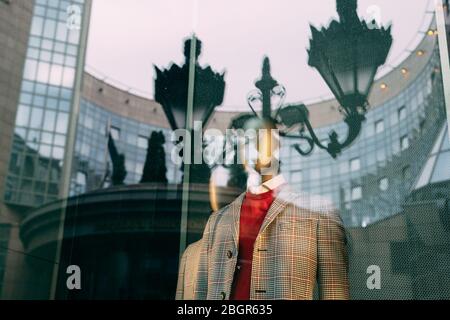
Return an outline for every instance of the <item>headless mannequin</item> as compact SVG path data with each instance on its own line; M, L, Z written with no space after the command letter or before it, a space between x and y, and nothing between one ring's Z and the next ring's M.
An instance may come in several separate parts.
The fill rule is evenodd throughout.
M270 120L257 119L249 121L245 129L251 129L257 131L257 139L251 141L249 149L241 147L241 155L244 160L244 167L248 174L247 186L247 190L254 194L260 194L277 188L286 182L279 173L279 162L278 158L279 150L279 140L275 124Z
M247 187L248 191L243 201L240 212L239 245L237 267L234 277L230 300L248 300L250 295L250 284L254 244L266 215L272 203L276 196L280 186L285 183L283 177L278 174L279 170L278 160L276 156L278 153L278 142L275 138L275 127L272 123L259 120L255 121L253 129L256 127L257 133L257 140L250 141L248 153L244 154L244 163L248 176Z

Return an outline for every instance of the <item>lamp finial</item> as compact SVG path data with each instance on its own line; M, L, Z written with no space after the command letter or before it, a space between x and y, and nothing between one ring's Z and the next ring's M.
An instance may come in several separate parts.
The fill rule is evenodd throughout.
M350 20L356 17L357 19L357 0L337 0L337 11L339 15L341 22L345 22Z

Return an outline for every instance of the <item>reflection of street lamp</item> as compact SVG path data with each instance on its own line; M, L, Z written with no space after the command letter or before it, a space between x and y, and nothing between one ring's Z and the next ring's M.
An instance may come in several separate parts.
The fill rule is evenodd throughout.
M173 130L186 128L187 111L189 88L189 66L191 58L190 50L192 39L185 40L184 53L186 60L183 66L179 66L174 63L169 69L161 70L155 66L156 75L155 84L155 100L161 104ZM195 38L196 46L194 64L195 65L194 86L193 112L192 117L193 121L201 121L204 127L205 126L215 108L223 102L225 86L224 78L224 74L215 73L209 66L205 68L201 67L198 63L198 58L201 53L201 41Z
M199 131L204 129L214 110L218 106L223 102L225 88L224 73L220 74L213 71L210 66L202 67L198 64L198 58L201 53L201 41L194 36L192 38L185 41L184 54L186 59L184 65L180 67L174 64L168 69L162 71L156 67L155 92L155 100L161 104L168 120L173 130L182 129L186 129L194 138L194 131ZM184 181L188 180L194 183L209 183L211 171L208 165L202 161L200 164L194 164L184 168ZM203 154L201 146L194 147L193 142L190 147L188 141L177 141L176 143L186 143L185 148L191 148L189 155L194 159L201 159ZM193 127L193 122L201 122L202 128ZM190 170L190 180L186 175L186 170ZM196 54L191 57L191 50ZM190 70L192 65L194 70Z
M295 105L283 106L279 102L279 108L274 116L271 110L271 101L273 97L283 100L286 91L270 76L270 65L267 57L264 62L262 78L256 83L257 91L250 94L249 103L254 113L254 107L255 103L262 103L263 118L272 118L287 130L281 130L280 135L305 141L310 145L305 151L298 143L295 147L300 154L309 155L316 146L326 150L331 156L335 158L356 139L360 132L362 123L365 119L365 115L367 107L367 98L374 81L377 70L385 62L392 43L390 29L376 28L376 23L372 22L369 26L357 17L357 0L337 0L337 10L341 21L332 21L328 28L322 28L320 31L311 26L312 34L309 51L309 65L317 69L331 90L341 106L340 110L348 127L348 134L344 142L340 142L337 132L333 131L329 134L329 143L325 146L316 135L309 120L308 111L304 105ZM295 135L288 133L297 127L299 128L299 134Z
M372 23L369 28L365 21L360 21L356 13L356 0L337 0L337 7L341 22L333 21L328 28L324 28L320 31L311 26L312 38L310 42L309 57L309 65L317 69L347 114L351 114L358 111L357 108L365 106L369 92L372 86L378 67L385 63L388 54L392 43L392 38L390 34L390 26L387 30L383 28L379 29L374 28Z

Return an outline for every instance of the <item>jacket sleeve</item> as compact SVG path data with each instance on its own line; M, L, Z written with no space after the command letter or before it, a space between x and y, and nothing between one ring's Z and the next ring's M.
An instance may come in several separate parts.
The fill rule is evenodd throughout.
M185 271L187 256L187 250L185 250L180 261L177 285L176 294L175 300L185 300L184 294L185 280Z
M214 214L210 216L205 227L199 250L200 252L196 282L194 292L194 300L206 300L208 295L209 259L209 251L211 240L212 232L211 227L213 223L214 218Z
M348 264L348 258L347 254L345 230L341 219L338 213L335 209L330 209L320 215L318 223L318 235L317 233L318 243L317 251L318 257L318 268L317 277L319 292L321 300L345 300L349 299Z

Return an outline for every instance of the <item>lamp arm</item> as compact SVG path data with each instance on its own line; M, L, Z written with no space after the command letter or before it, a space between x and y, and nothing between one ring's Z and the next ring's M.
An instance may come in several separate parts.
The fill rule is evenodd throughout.
M303 156L307 156L311 154L313 152L314 148L314 143L312 139L309 137L304 136L300 137L301 140L305 140L309 145L309 149L306 150L306 151L301 148L300 144L297 144L293 145L294 149L300 154Z
M327 150L327 147L322 144L317 136L314 131L310 122L308 118L307 118L305 119L304 120L304 124L306 127L311 137L311 138L315 145L322 149Z
M352 144L356 139L359 135L361 131L362 125L365 119L364 115L354 112L345 118L344 122L347 124L348 129L348 133L346 138L343 143L339 142L339 136L336 131L332 131L329 135L330 141L326 149L329 154L335 159L341 152Z
M344 122L347 124L348 130L347 136L344 142L339 142L339 136L336 131L332 131L329 135L330 141L327 146L323 145L315 133L313 128L308 118L304 119L303 122L304 127L308 130L310 136L305 136L303 132L300 132L300 136L290 136L286 134L280 134L283 136L289 138L297 138L306 141L309 145L309 149L305 150L300 147L300 144L295 144L294 147L301 155L306 156L310 155L314 149L315 146L327 151L335 159L343 150L351 145L358 136L361 131L362 123L365 119L364 115L362 115L356 112L353 112L345 118Z
M293 138L303 140L307 142L310 147L304 151L299 143L292 146L303 156L309 156L313 151L315 146L325 150L327 149L320 141L316 135L308 118L306 117L301 121L302 127L300 130L300 134L298 136L294 136L290 135L285 132L280 132L280 136L288 138ZM310 135L311 136L306 136L304 133L306 127Z

